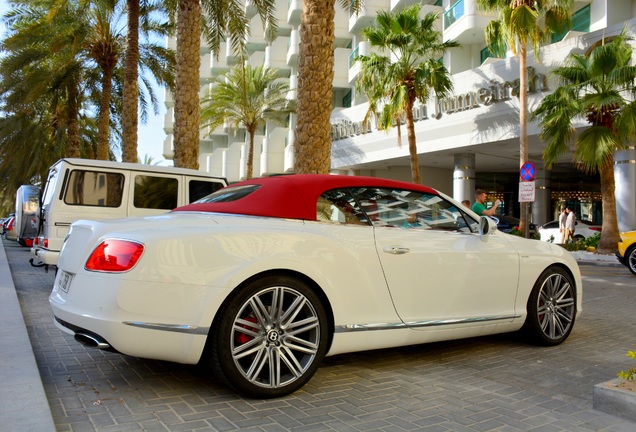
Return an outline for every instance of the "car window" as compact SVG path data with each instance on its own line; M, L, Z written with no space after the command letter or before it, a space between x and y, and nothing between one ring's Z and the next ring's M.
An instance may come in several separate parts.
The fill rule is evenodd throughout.
M399 189L377 188L354 188L352 193L371 222L375 226L437 230L465 232L469 233L473 231L467 223L464 213L457 207L438 195Z
M196 201L197 204L203 203L226 202L236 201L249 195L260 188L260 185L256 184L247 184L249 185L229 186L221 189Z
M145 175L136 175L134 185L134 207L138 208L171 210L177 207L178 197L178 182L177 178Z
M65 188L64 197L65 204L70 205L112 207L120 207L123 195L124 177L122 174L116 173L81 170L73 170L70 174Z
M222 188L223 186L222 182L216 181L190 180L188 183L189 199L189 203L196 201Z
M332 223L339 223L365 225L369 225L368 217L361 211L358 205L348 189L335 189L323 193L318 199L316 206L316 216L318 221Z
M544 228L549 229L558 228L559 226L559 222L557 221L551 221L553 222L549 222L544 225Z

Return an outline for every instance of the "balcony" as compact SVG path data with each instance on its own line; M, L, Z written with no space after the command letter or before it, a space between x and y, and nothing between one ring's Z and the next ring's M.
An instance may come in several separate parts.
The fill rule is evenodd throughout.
M370 50L370 45L368 41L363 41L358 44L351 52L348 57L348 82L351 86L357 78L360 71L360 64L355 60L361 55L369 56Z
M374 25L378 11L382 10L386 10L386 2L382 0L365 0L360 11L355 14L350 7L349 14L349 33L359 33L363 29Z
M477 8L476 0L459 0L443 13L443 41L454 40L465 46L472 45L483 45L485 41L484 31L489 22L498 17L497 12L484 12Z
M266 47L264 58L264 66L278 70L280 76L286 76L288 77L291 71L289 66L287 64L287 47L289 38L285 37L279 37Z
M200 67L199 76L200 84L203 85L213 81L213 77L212 72L210 66L211 60L211 56L210 51L201 56L200 61Z
M435 12L443 12L443 1L441 0L391 0L390 4L390 8L391 12L396 12L405 8L413 5L419 2L422 6L422 10L424 13Z
M288 4L287 21L288 24L296 27L300 25L302 9L303 5L303 0L288 0Z
M590 22L591 18L590 5L588 4L574 13L572 16L572 26L571 30L566 30L559 34L553 34L551 40L552 44L563 40L570 31L577 32L574 34L587 33L590 31Z
M227 53L226 42L221 42L219 49L219 54L218 58L213 54L211 54L210 59L210 67L211 73L215 76L229 71L230 67L227 63L226 55Z
M465 9L464 0L459 0L452 6L448 10L444 12L444 28L446 29L453 24L465 14Z
M166 107L167 108L173 108L174 106L174 101L173 96L169 89L166 88L164 91L164 104Z
M297 65L298 59L300 37L298 29L292 30L288 41L287 50L287 59L286 61L287 65L292 67Z

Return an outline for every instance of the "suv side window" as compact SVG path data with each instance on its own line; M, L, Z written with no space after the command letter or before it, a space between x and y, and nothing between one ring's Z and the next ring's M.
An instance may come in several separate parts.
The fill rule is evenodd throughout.
M134 190L134 207L138 208L167 210L171 210L177 207L178 201L178 179L169 177L162 177L147 175L138 175L135 177Z
M189 203L192 203L204 197L213 193L225 186L220 182L211 181L193 180L188 181L189 197Z
M68 205L90 206L109 207L119 207L122 203L124 180L124 175L115 173L81 170L72 170L68 178L68 182L64 190L64 203Z
M406 190L378 188L356 188L352 190L353 194L363 210L368 216L374 226L424 229L433 230L454 231L471 233L472 231L466 220L462 211L458 208L438 195Z

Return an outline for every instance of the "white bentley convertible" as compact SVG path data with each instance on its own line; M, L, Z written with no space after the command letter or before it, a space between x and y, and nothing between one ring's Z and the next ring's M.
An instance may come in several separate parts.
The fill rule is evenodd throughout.
M50 299L57 326L85 344L134 356L192 364L201 362L239 392L254 397L275 397L288 394L302 387L316 371L323 356L520 330L540 345L557 345L567 338L581 309L581 276L574 258L560 246L502 234L488 217L480 218L443 194L421 185L367 177L316 175L291 175L249 180L222 189L197 202L160 216L104 221L75 221L62 249L55 283Z

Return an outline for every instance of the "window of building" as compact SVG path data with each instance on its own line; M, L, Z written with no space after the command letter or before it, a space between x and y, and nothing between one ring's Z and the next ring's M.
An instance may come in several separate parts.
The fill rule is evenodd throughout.
M571 30L581 32L589 32L590 24L590 6L589 4L575 12L572 16L572 26ZM566 30L559 34L553 34L551 40L553 44L562 40L570 30Z
M465 11L464 4L464 0L457 0L448 10L444 12L444 28L446 29L454 23L460 18L464 15Z
M347 108L351 107L352 99L352 94L351 90L343 97L342 102L342 106L346 108Z

